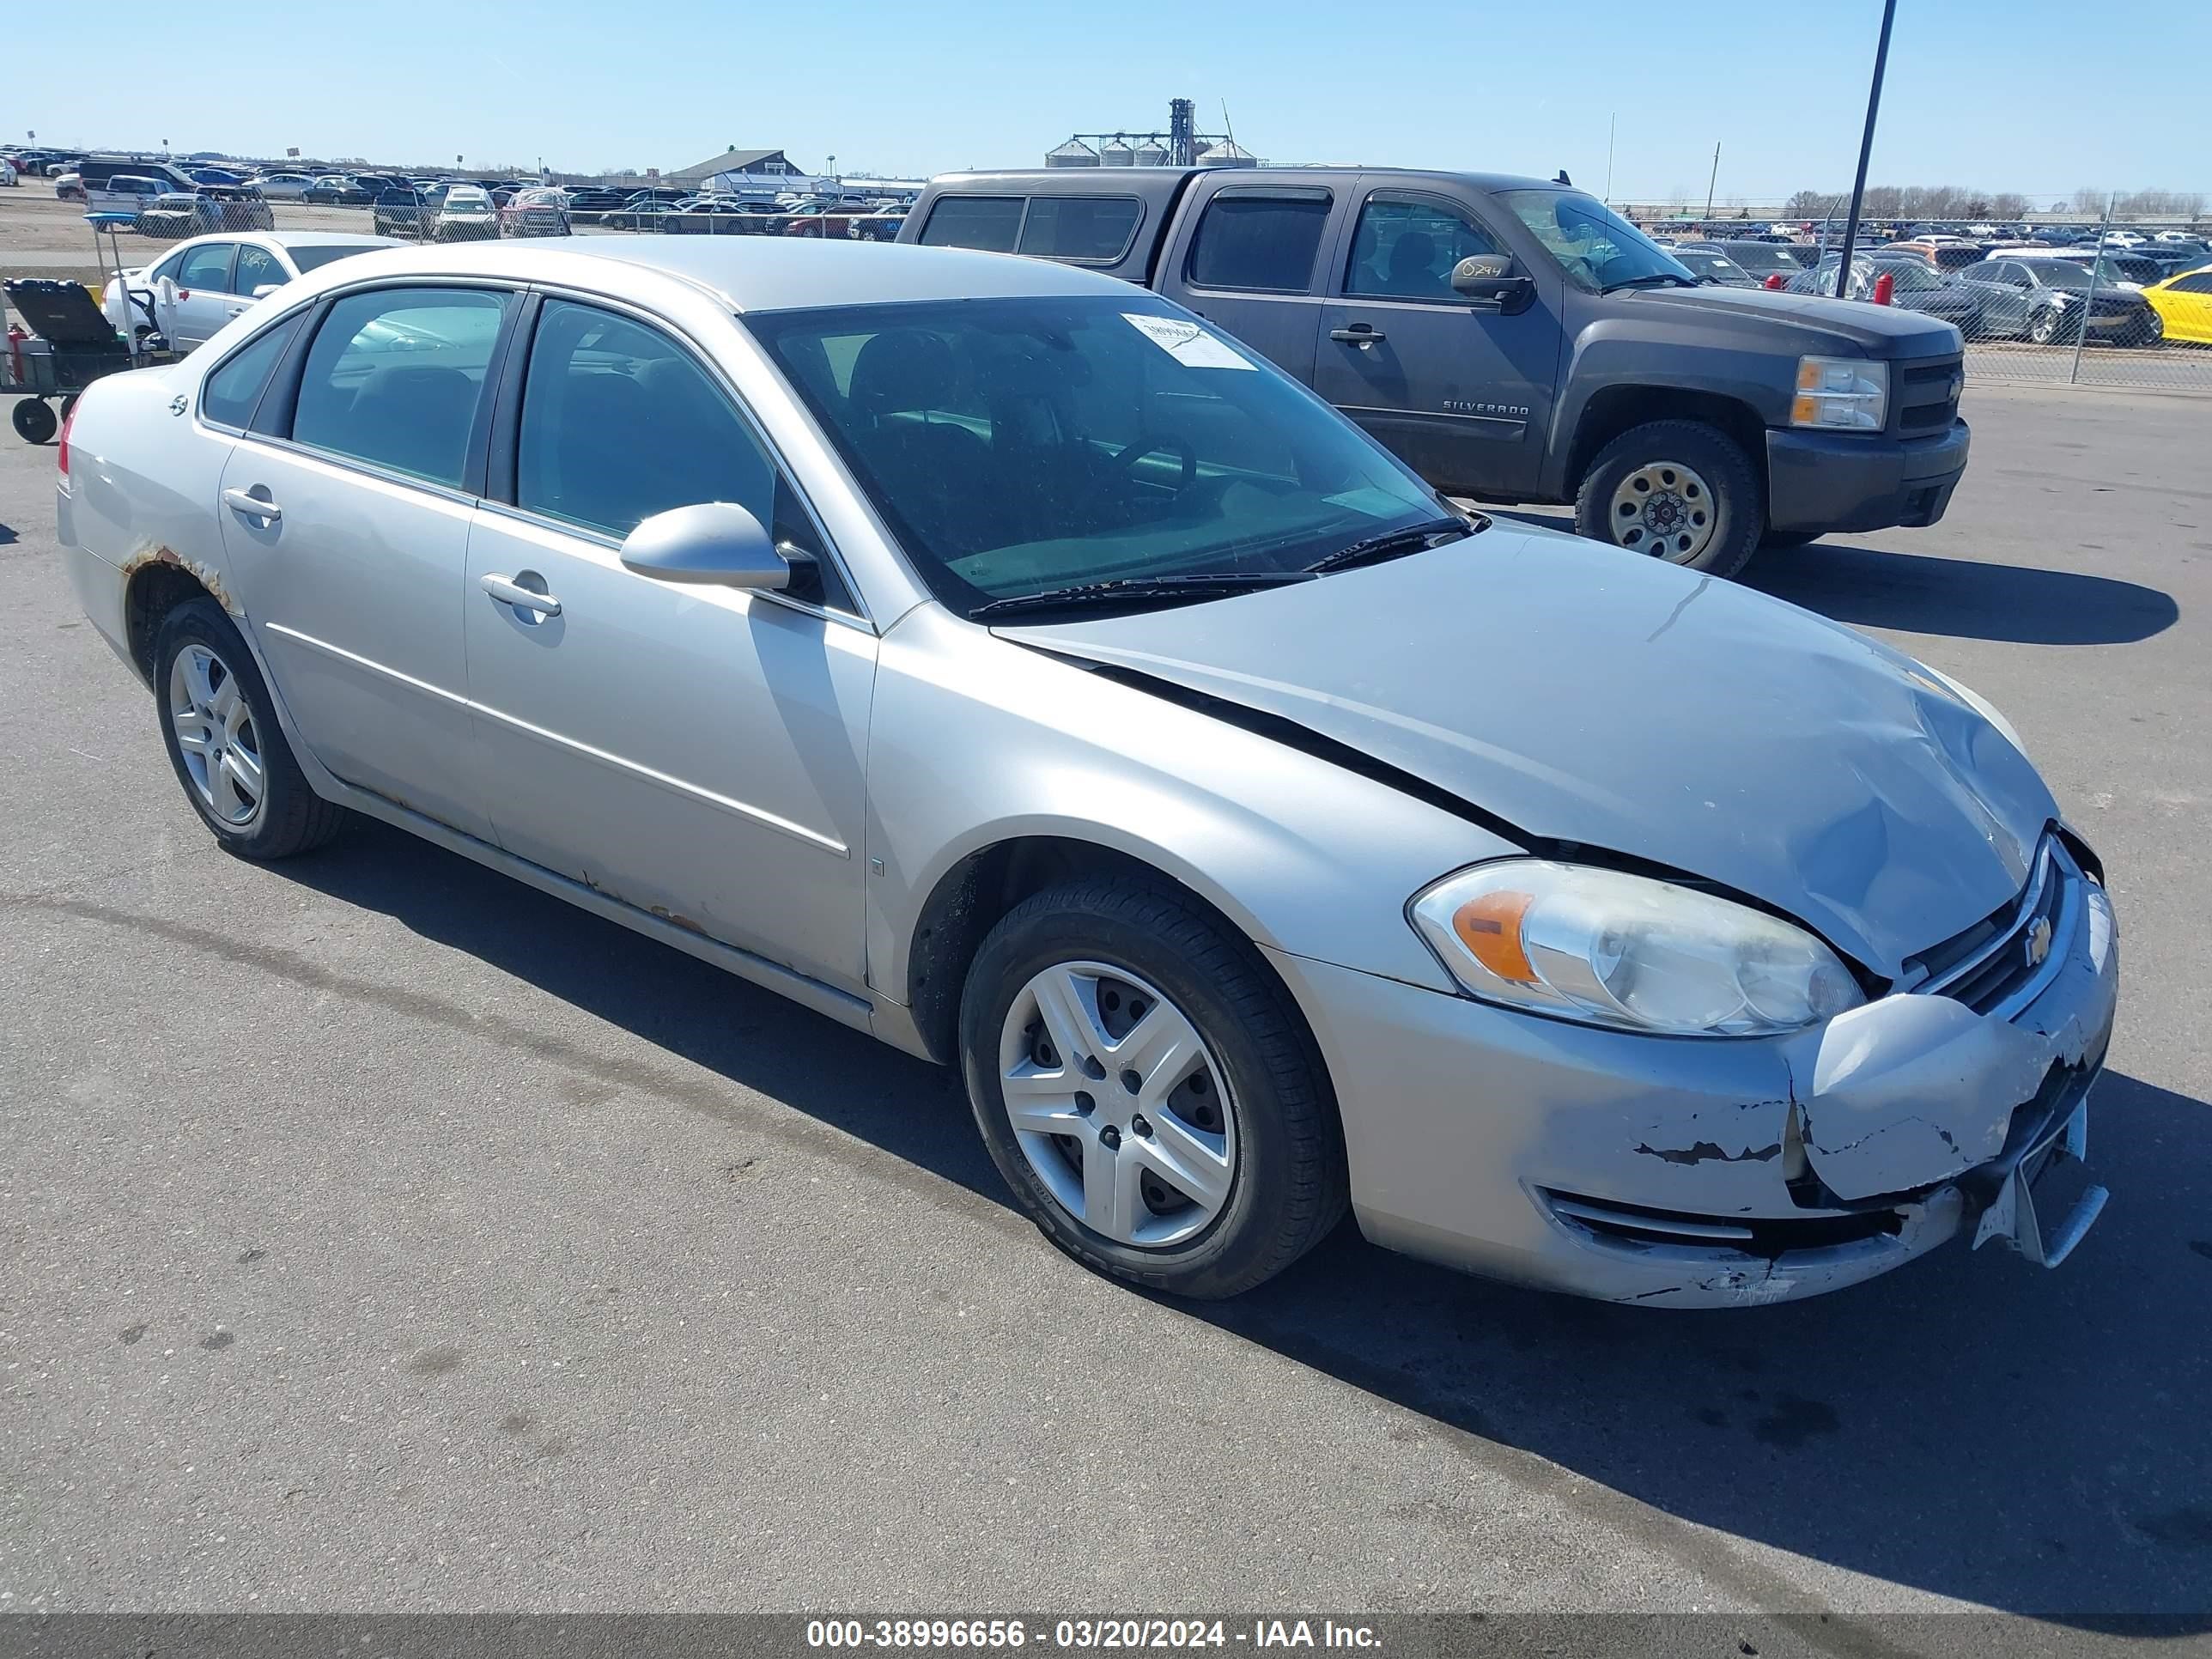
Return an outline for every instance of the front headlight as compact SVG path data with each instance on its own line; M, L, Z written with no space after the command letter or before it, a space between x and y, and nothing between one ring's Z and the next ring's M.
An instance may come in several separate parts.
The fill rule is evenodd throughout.
M1743 905L1665 882L1600 868L1514 858L1476 866L1441 880L1415 896L1407 911L1414 926L1461 986L1478 998L1590 1024L1673 1036L1741 1036L1794 1030L1861 1005L1865 998L1850 971L1829 948L1804 930Z
M1792 427L1880 431L1886 423L1888 365L1881 362L1808 356L1800 359L1790 419Z

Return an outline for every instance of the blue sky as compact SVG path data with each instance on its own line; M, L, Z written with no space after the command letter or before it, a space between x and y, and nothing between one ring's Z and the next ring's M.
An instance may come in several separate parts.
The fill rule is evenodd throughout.
M1271 160L1383 163L1571 175L1593 190L1605 185L1608 117L1619 112L1613 194L1626 200L1703 196L1715 142L1723 144L1718 198L1773 199L1797 188L1848 186L1879 21L1880 0L1555 0L1141 4L1125 0L936 5L883 0L746 8L681 0L627 6L550 0L515 7L384 0L371 7L310 1L281 7L235 3L172 28L146 12L45 3L9 9L5 137L67 143L316 155L562 167L685 167L731 145L784 147L802 166L921 173L965 166L1030 165L1070 131L1162 125L1171 94L1195 98L1203 130L1217 128L1224 99L1238 140ZM2087 185L2212 190L2212 4L2188 0L1901 0L1873 171L1875 182L1954 184L2057 197ZM109 31L128 42L116 73L85 72Z

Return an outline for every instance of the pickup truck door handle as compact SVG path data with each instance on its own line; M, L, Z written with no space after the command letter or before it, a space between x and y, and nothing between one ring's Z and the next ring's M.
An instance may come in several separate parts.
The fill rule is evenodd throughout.
M562 615L562 606L559 601L549 593L533 591L505 574L486 574L479 578L479 587L497 602L550 617Z
M1331 330L1329 337L1332 340L1356 344L1363 348L1387 338L1386 334L1364 322Z
M274 501L245 489L227 487L221 493L221 499L225 505L240 514L274 523L282 519L282 509Z

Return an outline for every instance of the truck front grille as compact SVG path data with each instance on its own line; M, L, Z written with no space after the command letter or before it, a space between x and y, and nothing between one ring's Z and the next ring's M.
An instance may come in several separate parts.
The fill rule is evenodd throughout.
M1956 416L1962 372L1962 356L1953 355L1893 365L1893 428L1901 435L1947 429Z

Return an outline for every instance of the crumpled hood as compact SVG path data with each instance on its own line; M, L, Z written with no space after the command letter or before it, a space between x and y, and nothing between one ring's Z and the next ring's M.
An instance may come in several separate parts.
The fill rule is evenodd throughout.
M1802 921L1876 973L1894 977L1905 959L1961 930L2017 895L2054 803L2039 775L1996 728L1910 659L1850 629L1754 591L1583 540L1501 522L1462 544L1316 580L1182 608L997 630L1007 638L1137 672L1289 720L1418 776L1543 840L1579 842L1654 861L1737 889Z

